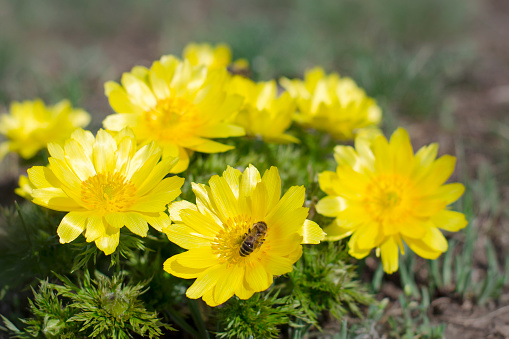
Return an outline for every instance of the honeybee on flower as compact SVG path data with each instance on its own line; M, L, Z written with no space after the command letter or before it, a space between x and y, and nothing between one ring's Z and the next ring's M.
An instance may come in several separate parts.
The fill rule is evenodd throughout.
M314 222L306 219L308 215L308 208L304 207L305 190L303 186L293 186L281 198L281 181L277 168L272 167L261 176L256 168L251 165L242 172L229 166L221 176L215 175L209 181L209 186L192 182L192 189L196 196L196 204L186 201L173 202L169 207L170 217L174 223L163 230L171 241L188 250L165 260L164 270L178 277L189 279L197 278L185 294L191 299L202 298L209 306L216 306L225 302L235 294L242 299L248 299L256 292L264 291L272 284L274 277L292 271L293 265L302 255L302 244L317 244L325 237L322 229Z

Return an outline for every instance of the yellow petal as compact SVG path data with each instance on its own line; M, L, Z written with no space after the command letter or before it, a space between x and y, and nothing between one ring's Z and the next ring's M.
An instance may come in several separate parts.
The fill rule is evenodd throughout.
M50 168L54 175L58 180L62 184L58 186L64 185L68 187L80 189L82 181L80 179L68 165L66 162L55 158L49 158L48 160L50 164ZM30 172L28 172L29 176L30 179Z
M340 220L339 219L335 219L331 224L324 228L324 232L326 233L325 240L332 241L336 241L344 238L352 234L354 230L353 231L352 227L348 227L349 223L346 227L342 227L344 223Z
M160 212L166 209L167 204L169 203L179 196L181 192L180 188L181 188L184 182L184 178L173 176L175 177L166 178L159 182L154 189L143 196L138 198L135 204L131 206L131 210L143 212Z
M182 253L177 255L177 261L180 265L196 269L208 268L219 263L216 256L212 251L211 247L203 247L199 248L194 248Z
M111 233L107 232L106 235L103 236L95 241L96 246L106 254L104 255L109 255L113 253L116 249L119 243L119 237L120 231L117 229L113 229L115 230Z
M58 226L57 233L60 239L60 243L69 243L75 239L84 231L86 226L87 214L82 213L78 212L70 212L66 214Z
M267 209L267 189L264 182L259 182L249 200L251 201L251 216L256 220L263 220L266 215Z
M87 220L86 230L85 235L87 243L88 242L94 241L104 236L106 236L106 227L104 223L104 219L100 216L92 215L91 214Z
M293 271L293 263L290 259L283 257L275 256L271 255L267 255L262 258L261 263L266 269L269 274L273 275L281 275Z
M243 282L235 292L236 296L243 300L246 300L252 297L255 292L255 291L250 288L246 279L245 277Z
M316 205L316 211L321 214L330 217L334 217L338 216L340 212L346 208L346 204L344 199L338 196L327 196L318 201Z
M359 157L356 151L353 147L349 146L335 146L334 151L334 157L338 165L347 165L353 167L355 166L359 158Z
M214 304L208 306L213 306L221 304L225 302L232 297L235 291L238 290L242 283L244 278L244 267L239 265L233 265L226 270L218 279L214 291Z
M131 213L125 213L125 226L132 232L142 237L146 237L147 235L148 230L148 226L147 222L143 216L139 214L134 212L129 212Z
M216 223L214 219L195 210L189 209L185 209L180 211L180 217L183 223L197 232L205 236L210 238L214 238L221 229L221 226Z
M211 126L209 125L205 125L197 128L195 131L196 134L204 138L224 138L237 136L241 136L245 135L244 128L239 126L225 123L219 123Z
M321 229L319 225L313 221L306 219L304 222L302 229L302 233L299 234L302 235L303 239L302 240L302 244L319 244L325 237L325 232Z
M212 200L217 208L216 210L224 223L227 219L231 217L235 217L241 214L241 212L239 209L238 202L226 180L216 175L209 180L209 184L211 189Z
M322 172L318 175L319 185L322 191L324 191L327 195L336 196L338 195L337 190L335 189L340 188L340 185L336 172L329 171L325 171L323 172Z
M201 139L201 141L199 142L194 141L190 144L184 144L185 147L193 150L198 152L207 153L221 153L235 148L234 146L226 145L221 143L206 139Z
M429 220L425 221L419 218L408 217L398 228L401 235L408 238L417 239L421 238L427 233L429 228L435 226Z
M147 215L144 214L144 217L149 224L154 228L160 232L167 228L171 225L171 221L168 215L163 212L161 212L156 216L151 215L153 214Z
M414 156L412 147L408 133L402 128L398 128L391 137L390 144L391 153L394 155L394 167L397 172L405 176L409 175L413 167L413 160Z
M180 147L178 147L178 158L177 156L178 162L171 168L170 173L180 173L188 169L189 163L189 153L184 148ZM166 144L164 150L165 152L167 149Z
M177 201L172 203L168 206L168 210L170 215L171 220L176 221L182 221L180 214L181 210L188 209L190 209L196 211L198 210L196 205L188 201L184 200L180 201Z
M390 274L398 270L398 261L399 257L398 252L398 247L396 242L393 237L389 237L387 240L382 243L380 247L383 266L385 272Z
M270 287L273 281L273 275L268 272L263 265L257 263L252 266L246 267L245 279L249 286L249 289L258 292L263 291ZM242 293L242 291L239 292Z
M448 245L446 240L441 233L437 228L433 227L422 239L416 239L404 238L404 240L413 251L420 256L426 259L436 259L443 252L447 251Z
M272 220L276 221L280 219L284 216L296 209L303 206L305 197L305 190L304 186L292 186L283 196L281 199L268 214L266 218L268 220Z
M105 129L113 131L119 131L127 127L136 127L138 120L138 114L133 114L123 113L121 114L113 114L106 117L103 121L103 125Z
M355 242L359 249L364 250L369 250L378 246L383 239L383 235L379 226L375 223L371 223L364 226L358 229L354 234L351 239L352 242Z
M250 196L251 196L254 190L257 185L261 180L261 177L259 172L254 166L250 164L245 170L243 174L242 175L241 181L240 188L241 195L245 197Z
M239 196L239 177L240 177L242 173L238 170L233 168L234 167L227 166L227 170L224 171L222 177L226 180L232 191L235 197L238 198Z
M226 270L226 264L221 265L216 265L209 268L202 273L197 278L195 282L190 286L186 292L186 296L189 298L194 299L200 298L203 294L215 286L219 280ZM210 306L216 306L215 304Z
M454 232L458 231L463 228L468 224L464 214L459 212L447 210L443 210L432 216L431 219L434 225L439 228L443 229L447 231Z
M163 65L158 61L157 61L152 64L150 74L150 81L152 89L154 93L159 100L162 100L170 97L171 92L168 84L171 79L169 78L167 73Z
M430 193L428 192L434 192L438 186L442 185L451 175L454 170L456 158L449 155L444 155L438 159L433 163L428 171L420 178L416 178L416 184L418 184L422 191L423 196Z
M128 95L131 102L136 105L141 107L144 111L148 111L158 103L154 95L148 86L142 81L140 79L129 73L124 73L122 77L122 84L126 91Z
M163 268L166 272L178 277L186 279L196 278L208 268L200 268L198 269L185 266L182 265L178 262L179 254L171 257L164 262Z
M430 197L437 199L440 199L444 201L448 204L452 203L459 199L464 192L465 188L463 184L459 183L449 183L451 184L446 184L439 187Z
M279 200L281 196L281 180L277 168L271 165L271 168L265 172L261 180L265 183L265 187L267 188L267 205L268 211L275 206Z
M83 146L76 141L71 139L66 142L64 149L66 157L67 162L78 177L82 181L86 181L90 177L94 176L97 174L91 159L87 154Z
M210 247L212 242L215 237L205 236L197 232L192 228L180 223L175 223L168 228L164 230L169 240L181 247L187 249L197 248L202 247Z
M113 138L110 134L103 130L99 130L97 134L96 140L93 149L93 162L94 166L98 173L108 173L112 172L115 167L115 152L117 149L117 144Z
M76 203L73 199L69 198L67 194L63 190L59 188L49 187L45 187L47 188L35 189L32 192L33 202L36 204L55 210L60 211L81 211L85 209Z
M426 146L424 146L420 149L419 149L415 155L415 161L416 165L415 170L417 170L420 168L425 168L432 164L436 157L438 152L438 144L434 143Z

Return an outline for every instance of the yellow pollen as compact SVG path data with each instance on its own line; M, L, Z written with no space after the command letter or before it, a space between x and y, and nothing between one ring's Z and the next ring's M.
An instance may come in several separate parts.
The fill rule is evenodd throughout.
M212 250L214 254L218 256L219 263L225 263L229 266L236 264L244 264L247 257L242 257L240 254L240 248L244 240L245 235L257 220L252 219L252 217L245 215L240 215L234 218L229 218L226 223L223 224L223 229L219 231L216 237L212 243Z
M107 212L113 212L124 211L133 205L136 191L135 186L118 173L99 173L83 182L81 186L81 198L90 210L98 210L104 213Z
M413 207L411 193L411 184L406 178L395 175L379 175L373 179L367 188L366 198L364 200L364 205L373 219L382 224L392 224L405 219L411 212Z
M168 98L163 100L159 100L155 107L144 113L144 119L147 126L147 129L157 136L157 139L162 140L174 141L179 140L193 134L195 129L198 125L198 113L194 104L186 99L182 98Z

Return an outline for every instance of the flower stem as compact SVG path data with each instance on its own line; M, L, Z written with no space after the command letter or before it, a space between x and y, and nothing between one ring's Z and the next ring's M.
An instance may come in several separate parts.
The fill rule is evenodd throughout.
M188 303L190 307L192 317L198 330L200 339L201 338L209 338L209 334L207 330L200 311L198 305L197 300L193 300L189 299Z
M19 206L17 202L18 201L14 201L15 206L19 216L22 224L24 228L27 241L31 249L31 250L33 254L33 246L31 240L30 234L28 231L28 229Z

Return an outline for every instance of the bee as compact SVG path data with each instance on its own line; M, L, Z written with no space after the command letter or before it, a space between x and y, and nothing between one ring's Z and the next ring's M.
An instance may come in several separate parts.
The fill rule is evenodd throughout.
M250 255L254 250L262 245L265 239L267 232L267 225L263 220L258 222L254 223L247 233L245 233L241 247L240 246L239 254L243 257Z

